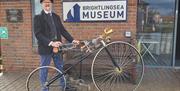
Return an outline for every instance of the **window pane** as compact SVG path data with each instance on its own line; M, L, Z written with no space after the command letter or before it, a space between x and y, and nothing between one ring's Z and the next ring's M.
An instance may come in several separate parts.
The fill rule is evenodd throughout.
M32 5L32 8L33 10L32 11L33 11L32 16L34 17L35 15L40 14L41 11L42 10L42 7L40 3L39 0L32 0L32 3L33 5ZM35 37L34 33L33 33L33 46L37 46L37 39ZM34 30L34 28L32 28ZM35 19L33 18L33 19ZM33 23L34 24L34 22Z
M40 13L42 9L41 5L39 1L40 0L34 0L34 5L35 3L34 7L35 6L34 10L35 8L34 12L35 10L35 15Z
M172 51L173 43L173 39L174 25L175 19L174 21L175 15L175 0L139 0L138 5L138 31L137 29L138 34L137 39L138 37L139 42L141 42L141 52L142 54L146 65L153 65L168 66L172 65L172 57L173 49Z

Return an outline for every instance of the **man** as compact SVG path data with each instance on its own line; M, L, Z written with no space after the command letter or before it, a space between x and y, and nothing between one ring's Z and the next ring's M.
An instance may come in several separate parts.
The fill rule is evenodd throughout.
M62 43L61 40L61 35L70 42L74 43L75 44L79 44L79 41L73 39L73 38L66 30L63 26L62 24L59 16L53 12L52 11L52 4L54 3L53 0L40 0L40 2L42 5L43 11L42 9L41 14L35 16L34 21L34 33L38 41L38 52L40 56L40 66L46 66L50 65L51 58L53 58L54 63L56 68L57 68L60 70L62 70L63 65L63 61L59 53L53 53L53 48L55 48L60 47ZM47 76L47 69L43 70L40 70L40 80L42 85L46 82ZM48 91L48 88L42 88L42 91Z

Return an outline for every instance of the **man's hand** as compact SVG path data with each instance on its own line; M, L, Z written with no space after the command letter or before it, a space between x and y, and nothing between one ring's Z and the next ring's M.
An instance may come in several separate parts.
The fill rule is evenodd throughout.
M54 41L56 42L52 42L51 45L53 47L59 47L63 44L59 41Z
M80 41L78 40L73 40L72 43L76 45L79 45Z

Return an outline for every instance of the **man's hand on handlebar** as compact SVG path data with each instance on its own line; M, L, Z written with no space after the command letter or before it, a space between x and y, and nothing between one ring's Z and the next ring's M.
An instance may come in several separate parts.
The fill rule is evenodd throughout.
M72 43L76 45L79 45L80 43L80 41L78 40L73 40Z
M54 41L56 42L52 42L51 45L53 47L59 47L63 44L59 41Z

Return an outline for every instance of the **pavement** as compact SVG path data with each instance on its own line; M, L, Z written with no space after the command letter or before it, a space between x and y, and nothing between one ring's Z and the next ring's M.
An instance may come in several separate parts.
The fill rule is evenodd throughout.
M180 68L179 70L164 68L146 68L145 70L145 74L143 80L141 84L137 90L135 91L180 91ZM28 74L28 72L5 72L0 78L0 91L27 91L25 85ZM90 87L90 89L80 89L77 91L97 91L92 82L93 81L90 81L87 83ZM125 90L121 90L121 87L118 91L123 91ZM90 79L90 76L89 78L85 77L88 79Z

